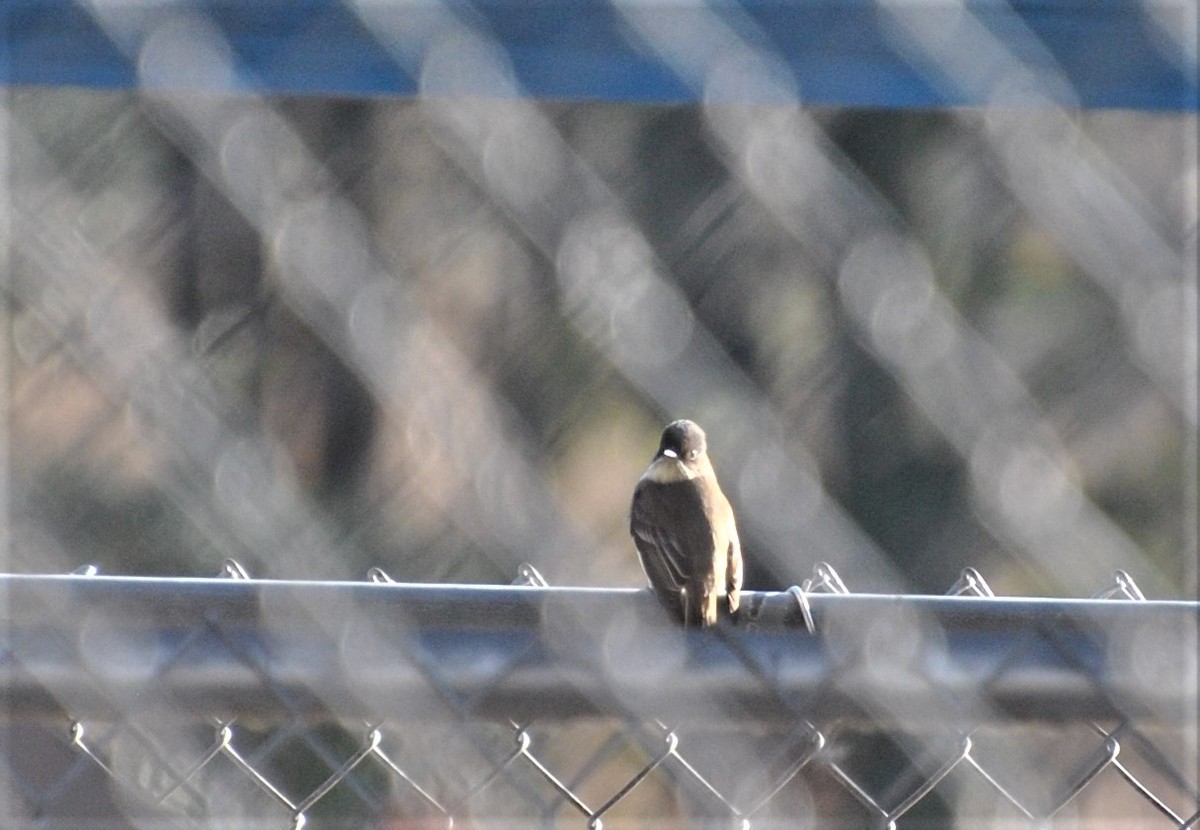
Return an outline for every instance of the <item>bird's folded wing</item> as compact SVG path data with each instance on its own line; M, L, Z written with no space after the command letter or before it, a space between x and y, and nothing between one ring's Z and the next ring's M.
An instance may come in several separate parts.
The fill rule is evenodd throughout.
M631 532L651 584L658 589L677 592L687 585L695 565L692 557L704 557L712 548L712 532L704 510L700 491L688 483L665 485L643 482L635 492L631 513Z

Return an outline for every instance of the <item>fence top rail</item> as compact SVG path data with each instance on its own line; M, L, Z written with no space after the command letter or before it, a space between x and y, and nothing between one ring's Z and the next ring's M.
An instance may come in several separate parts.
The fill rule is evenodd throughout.
M127 577L0 575L0 687L13 713L116 715L129 705L161 706L180 716L221 717L287 708L292 715L388 718L439 716L514 719L608 715L644 719L781 719L864 716L905 722L976 723L994 718L1048 719L1147 718L1173 723L1196 706L1195 647L1200 604L1193 602L746 592L740 618L709 631L685 631L668 622L646 590Z
M25 604L67 598L90 604L135 602L137 614L174 616L181 611L220 609L222 614L251 614L262 602L274 599L317 602L325 598L389 607L409 620L416 618L467 625L504 626L534 624L538 610L559 602L582 603L624 611L651 602L648 590L632 588L335 581L49 574L0 574L0 590L23 611ZM1021 624L1032 618L1061 617L1076 620L1165 613L1186 615L1200 613L1200 602L1189 600L1142 600L1132 603L1093 598L948 596L944 595L809 592L806 596L816 616L836 607L875 607L898 602L970 626L976 618L993 625L1008 620ZM804 624L796 601L790 592L743 591L751 612L732 626L752 625L793 627ZM13 613L8 603L0 606L0 615Z

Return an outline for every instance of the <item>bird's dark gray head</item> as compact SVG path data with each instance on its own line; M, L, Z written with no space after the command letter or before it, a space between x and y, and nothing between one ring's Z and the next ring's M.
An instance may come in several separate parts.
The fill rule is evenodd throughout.
M662 434L658 452L658 456L666 456L676 458L684 462L694 461L706 454L706 437L704 431L696 424L689 420L677 420L667 425Z

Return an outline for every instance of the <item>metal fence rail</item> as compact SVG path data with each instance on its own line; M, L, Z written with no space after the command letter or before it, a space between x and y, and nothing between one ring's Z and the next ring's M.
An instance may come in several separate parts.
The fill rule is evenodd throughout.
M444 711L446 696L462 701L461 712L492 718L574 717L633 713L661 720L712 716L713 701L727 717L778 720L851 714L867 699L888 697L889 708L874 720L968 722L998 717L1027 720L1139 715L1169 721L1187 686L1186 661L1146 650L1183 654L1185 632L1196 627L1197 603L1088 601L822 594L806 597L817 633L808 633L798 602L788 593L750 593L740 623L709 634L670 628L647 592L636 590L89 577L8 576L0 579L8 600L4 688L14 712L119 715L125 701L162 706L186 718L215 714L268 716L280 703L261 694L265 678L292 712L316 716L327 711L365 719L421 717Z
M665 622L648 592L629 590L74 576L0 577L3 620L0 683L7 723L3 754L29 826L65 827L57 805L80 788L111 790L111 826L360 827L457 826L964 826L1056 826L1055 820L1126 820L1129 827L1195 827L1200 820L1196 775L1196 602L1004 599L986 596L986 584L969 572L953 597L842 594L836 576L781 593L749 593L741 618L709 632L685 632ZM1135 599L1137 588L1120 580L1108 594Z

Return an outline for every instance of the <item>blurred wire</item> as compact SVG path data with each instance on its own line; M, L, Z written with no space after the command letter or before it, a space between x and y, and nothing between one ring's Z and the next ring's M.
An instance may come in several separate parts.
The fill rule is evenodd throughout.
M642 393L667 413L689 413L723 438L716 451L724 472L742 491L745 514L771 546L758 552L780 579L799 578L805 560L823 559L871 579L881 589L899 587L898 577L877 548L823 493L812 459L800 441L787 433L783 420L690 310L685 299L662 274L662 265L620 202L532 104L517 101L495 106L478 100L451 97L458 72L495 79L500 88L515 92L514 81L499 49L483 33L458 20L450 10L441 7L429 41L414 44L390 26L387 16L374 17L378 5L362 2L357 9L382 43L395 44L397 60L406 66L420 60L425 109L444 130L444 147L482 187L498 200L527 237L555 267L566 315Z
M835 222L819 224L822 247L836 260L843 308L866 344L896 374L914 400L971 464L976 493L987 516L1070 593L1124 564L1136 560L1158 592L1168 585L1125 535L1088 501L1071 479L1065 454L1050 426L1042 420L1022 383L941 297L927 261L914 244L896 235L897 220L887 203L841 160L819 129L802 111L788 108L764 119L746 107L723 103L749 97L745 89L777 89L776 96L785 101L796 98L777 72L764 34L749 43L713 15L702 31L655 28L659 18L638 15L634 6L627 13L637 34L703 91L714 135L721 139L731 168L801 242L811 239L815 205ZM1132 246L1153 259L1148 267L1157 278L1183 277L1176 264L1182 261L1158 243ZM974 61L978 51L944 32L914 27L959 60ZM1161 370L1173 400L1183 405L1187 364L1179 360ZM1174 332L1179 344L1186 342L1187 321L1177 316L1164 326L1152 325L1154 332ZM938 10L931 20L969 28L970 11L947 15ZM970 79L968 67L955 65L949 77ZM1036 158L1042 147L1026 145L1019 158ZM1046 118L1044 107L1023 121ZM995 70L987 61L972 65ZM1071 216L1085 215L1077 204Z
M10 693L0 756L0 816L24 827L128 827L647 826L964 826L1127 820L1138 826L1197 827L1195 607L1145 598L1197 596L1196 113L1088 112L1040 18L1008 4L877 3L868 28L943 99L982 102L947 114L811 108L786 44L753 4L588 5L632 53L672 72L694 104L677 106L531 101L510 32L489 6L354 0L324 10L378 50L366 59L417 81L416 101L287 99L250 93L245 36L261 9L233 21L214 7L90 0L62 7L96 22L139 81L136 93L11 87L0 101L0 262L6 299L0 541L18 569L78 575L5 579L0 595L0 681ZM642 583L627 531L627 501L662 421L685 414L704 423L756 571L745 605L737 622L689 634L665 625L647 591L569 588ZM1162 57L1193 78L1195 8L1148 0L1130 14L1149 23ZM107 580L96 573L168 569L226 575L224 580ZM1094 600L1003 599L1015 590ZM412 581L492 581L499 586L413 586ZM947 598L913 596L955 579ZM372 584L320 582L364 574Z
M225 555L245 557L248 553L312 575L345 576L343 558L314 506L297 490L289 472L265 444L236 430L220 396L152 304L135 292L126 266L93 249L81 235L69 232L71 215L82 212L82 204L61 179L49 179L50 192L29 193L13 213L18 229L14 251L38 266L37 280L14 279L8 289L72 352L72 356L120 405L129 404L143 428L146 440L165 439L170 459L157 480ZM38 158L37 140L26 135L19 149L38 166L54 166L46 157Z
M800 96L770 41L750 17L694 9L682 27L662 29L663 20L635 6L619 6L632 39L665 59L704 98L710 145L729 175L704 211L754 200L790 235L814 271L836 281L846 323L953 445L971 477L985 527L1071 591L1118 566L1131 566L1156 590L1171 582L1085 493L1067 449L1021 377L942 291L925 256L898 235L897 210L834 144L814 118L792 105ZM574 563L557 572L560 549L596 552L598 545L563 506L534 447L540 439L499 389L459 348L406 278L395 275L373 220L337 192L336 174L319 160L281 108L263 99L168 94L166 89L227 83L234 55L221 30L201 15L126 15L119 4L94 3L88 9L139 68L157 124L246 216L269 248L282 299L406 426L409 449L440 475L410 477L505 574L527 557L552 573L582 573ZM824 491L817 459L794 428L795 414L734 357L728 337L705 322L620 195L536 106L520 100L488 101L455 95L485 82L503 97L520 93L502 50L480 21L436 4L425 9L421 36L397 29L388 4L360 3L353 10L400 66L422 79L424 116L441 148L480 187L480 203L501 209L555 271L562 311L658 412L695 415L722 437L714 450L761 550L754 551L779 582L795 581L816 558L894 591L904 583L876 543ZM1187 408L1191 295L1162 275L1177 259L1127 185L1071 128L1045 129L1070 116L1053 102L1071 98L1062 88L1023 121L1016 110L988 109L978 124L993 144L1014 190L1113 297L1137 354L1195 427ZM912 31L913 15L895 14L893 37L910 53L930 51L942 81L972 85L973 94L1012 89L1022 64L965 12L932 21L974 39L989 58L974 75L943 49L942 29ZM1070 230L1083 213L1083 202L1047 203L1049 189L1025 188L1054 170L1098 194L1100 236ZM1095 253L1097 244L1124 230L1122 248L1158 288L1117 290L1121 262ZM1048 147L1058 160L1042 176L1017 170ZM1057 554L1065 537L1089 552L1078 567ZM888 275L895 261L913 263L899 284ZM738 105L744 99L782 102L776 107Z
M500 563L507 571L523 557L533 557L553 570L561 550L586 551L593 544L555 508L555 497L520 447L516 415L489 391L487 379L474 372L402 283L391 277L376 256L367 226L352 205L327 190L331 178L308 152L285 118L263 100L249 97L223 101L184 96L152 97L160 121L180 147L231 200L273 249L285 300L388 406L405 414L413 442L426 456L448 462L458 478L448 507L461 513L460 524L473 534L484 531L488 550L498 543L511 553ZM158 88L183 66L201 65L216 73L228 58L228 48L217 30L198 17L172 18L151 32L127 32L120 10L102 4L92 10L118 43L145 42L135 54L147 88ZM197 60L180 65L178 47L185 44ZM265 171L285 172L283 178L264 175Z

